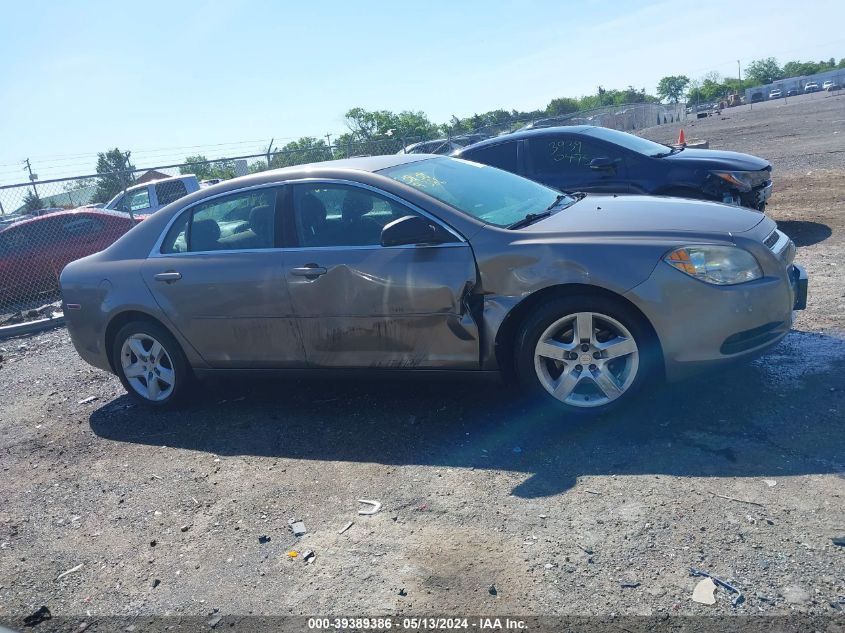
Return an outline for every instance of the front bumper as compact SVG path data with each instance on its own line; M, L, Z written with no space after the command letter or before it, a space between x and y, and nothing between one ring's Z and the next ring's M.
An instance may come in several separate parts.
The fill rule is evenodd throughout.
M680 380L715 366L757 356L782 339L791 329L793 309L802 309L806 303L807 275L799 265L790 266L790 276L767 276L755 281L732 286L717 286L693 279L661 262L649 279L625 294L645 315L653 326L662 348L666 378L670 381Z

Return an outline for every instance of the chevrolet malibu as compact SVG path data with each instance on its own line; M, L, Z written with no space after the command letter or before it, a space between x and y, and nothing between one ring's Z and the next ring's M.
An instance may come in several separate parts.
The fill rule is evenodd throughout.
M570 412L601 412L620 405L655 379L677 380L703 369L759 354L787 334L794 310L804 307L807 282L803 269L792 262L796 247L764 214L723 204L665 197L568 195L508 172L459 159L424 155L397 155L343 160L269 171L221 183L180 199L141 223L104 251L69 264L60 275L66 319L75 348L92 365L117 374L129 393L154 407L171 404L186 393L193 379L234 370L339 370L393 373L497 373L516 378L527 391Z

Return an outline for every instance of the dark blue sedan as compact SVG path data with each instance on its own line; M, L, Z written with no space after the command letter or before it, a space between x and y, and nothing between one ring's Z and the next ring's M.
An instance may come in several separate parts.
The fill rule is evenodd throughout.
M560 190L606 193L630 193L673 196L713 200L763 210L771 192L771 164L767 161L744 153L667 146L620 131L596 126L566 126L525 130L479 142L456 151L453 156L493 166L522 175Z

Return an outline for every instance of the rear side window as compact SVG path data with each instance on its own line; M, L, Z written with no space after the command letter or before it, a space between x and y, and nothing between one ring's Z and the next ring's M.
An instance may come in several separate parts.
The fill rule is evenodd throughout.
M206 252L226 250L248 250L273 248L275 244L276 226L275 221L276 189L259 189L218 198L198 205L183 213L171 227L162 244L161 253L168 254L187 252Z
M156 196L160 205L164 206L188 194L185 184L182 180L175 180L173 181L166 181L155 185L156 192Z
M558 173L589 172L591 161L596 158L605 158L622 159L622 153L610 147L574 136L560 136L556 137L533 138L530 141L530 160L535 174L553 174Z
M517 172L517 142L505 142L476 149L461 156L471 161L478 162L515 173Z
M98 219L87 217L79 217L65 221L62 228L64 233L69 236L78 236L89 235L101 232L104 227L103 223Z

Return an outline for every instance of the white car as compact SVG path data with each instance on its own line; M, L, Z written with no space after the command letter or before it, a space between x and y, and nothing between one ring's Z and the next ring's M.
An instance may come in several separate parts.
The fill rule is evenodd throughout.
M815 92L820 90L820 89L817 82L809 82L805 85L804 89L805 93L810 93Z
M782 92L780 89L776 89L771 91L769 95L769 99L777 99L782 97Z
M176 177L165 178L127 188L125 195L122 191L106 204L105 208L110 210L144 216L149 215L176 200L200 189L199 183L194 175L185 175Z
M828 80L824 82L822 88L824 90L826 90L833 85L834 85L835 82L832 80Z

